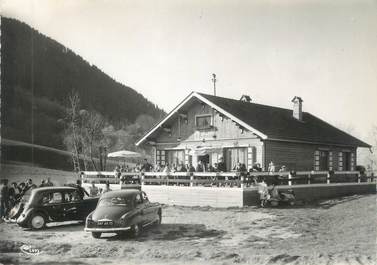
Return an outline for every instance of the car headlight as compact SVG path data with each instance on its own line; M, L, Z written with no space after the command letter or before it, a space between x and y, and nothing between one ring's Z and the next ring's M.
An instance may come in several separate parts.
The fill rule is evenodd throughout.
M93 223L92 217L92 213L91 213L87 216L86 221L86 223L89 224Z

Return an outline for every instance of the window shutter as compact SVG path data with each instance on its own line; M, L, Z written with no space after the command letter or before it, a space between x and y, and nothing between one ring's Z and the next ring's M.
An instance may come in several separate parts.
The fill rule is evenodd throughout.
M353 151L351 154L351 171L354 171L355 169L355 154Z
M318 150L314 152L314 170L319 171L320 165L320 150L319 152Z
M253 168L252 167L255 162L254 160L255 154L255 147L248 147L247 160L247 169Z
M329 170L333 170L333 155L332 157L333 152L330 151L329 154Z
M344 153L340 152L338 154L338 169L339 171L343 171L343 154Z

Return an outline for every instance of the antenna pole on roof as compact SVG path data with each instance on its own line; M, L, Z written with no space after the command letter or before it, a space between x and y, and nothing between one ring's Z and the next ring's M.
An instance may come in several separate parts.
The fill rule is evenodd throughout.
M214 72L212 75L213 78L212 78L214 89L214 96L216 96L216 84L217 78L216 80L216 75Z

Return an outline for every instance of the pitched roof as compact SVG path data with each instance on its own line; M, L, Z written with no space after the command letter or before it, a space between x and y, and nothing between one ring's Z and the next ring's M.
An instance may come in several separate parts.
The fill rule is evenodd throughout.
M365 147L371 147L370 145L350 135L335 127L307 112L303 112L303 117L301 122L292 116L292 110L276 107L247 102L200 93L197 93L221 108L267 136L267 139L273 139L310 142L318 143Z
M294 141L348 146L371 147L370 145L344 132L307 112L303 112L303 116L302 121L295 119L292 114L293 110L259 104L194 92L188 96L164 118L159 122L135 144L138 145L145 141L149 136L159 128L193 97L197 98L244 127L254 133L261 138L265 140L273 140Z

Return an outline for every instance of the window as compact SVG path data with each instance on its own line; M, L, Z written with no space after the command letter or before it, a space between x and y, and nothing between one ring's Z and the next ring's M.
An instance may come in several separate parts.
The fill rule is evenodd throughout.
M78 191L69 191L71 192L67 192L64 194L65 202L75 202L80 200L80 197Z
M225 152L226 169L229 170L231 170L236 167L238 162L239 162L245 165L247 169L247 148L227 148Z
M144 202L148 202L149 201L147 196L145 192L142 192L142 197Z
M197 115L195 118L195 124L197 129L207 129L211 128L212 122L212 115L208 114L206 115Z
M184 150L167 150L166 152L167 162L171 165L175 164L176 165L183 164L185 163L184 158L185 160L185 155Z
M56 192L52 193L48 193L43 195L42 200L42 204L50 204L61 203L63 198L61 193L59 192Z
M339 152L339 163L338 161L339 166L339 170L341 171L343 170L348 171L352 170L351 161L351 152Z
M123 206L128 207L133 204L131 204L130 197L106 197L99 200L98 207L119 206Z
M140 193L136 195L135 199L135 203L137 204L141 204L142 202L142 198Z
M329 152L327 151L320 151L319 154L319 168L322 172L323 171L329 170Z
M165 150L156 150L156 163L160 165L165 165Z

